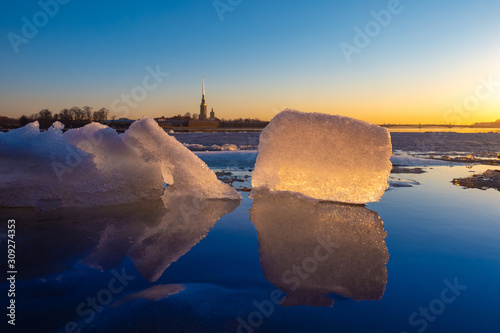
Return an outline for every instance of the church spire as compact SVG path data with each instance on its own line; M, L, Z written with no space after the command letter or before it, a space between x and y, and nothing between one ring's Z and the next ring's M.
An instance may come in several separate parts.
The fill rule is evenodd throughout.
M201 120L206 120L207 118L207 105L205 99L205 90L204 79L204 75L202 75L202 99L200 107L200 111L199 118Z
M202 95L205 96L205 90L204 79L204 75L202 75Z

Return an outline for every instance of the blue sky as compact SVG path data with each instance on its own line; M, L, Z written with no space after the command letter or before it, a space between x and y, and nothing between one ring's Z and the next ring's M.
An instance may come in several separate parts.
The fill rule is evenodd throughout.
M476 89L480 78L500 74L500 33L500 2L491 0L467 1L400 0L401 11L371 39L370 44L348 62L340 47L342 42L354 45L355 27L361 28L374 19L370 13L388 9L388 1L302 1L220 0L233 8L220 19L212 0L158 1L127 1L113 2L71 0L60 8L28 43L19 45L19 53L15 52L8 38L9 32L22 36L23 16L33 22L33 15L41 10L38 1L4 2L0 5L0 115L19 116L48 108L55 112L74 105L111 108L113 101L140 85L147 74L146 67L160 67L168 76L129 112L130 119L146 115L156 116L199 111L201 75L205 74L208 108L213 107L220 118L259 117L267 120L284 107L346 115L374 122L440 122L449 107L462 101ZM484 121L500 118L500 97L497 91L466 116L463 122Z

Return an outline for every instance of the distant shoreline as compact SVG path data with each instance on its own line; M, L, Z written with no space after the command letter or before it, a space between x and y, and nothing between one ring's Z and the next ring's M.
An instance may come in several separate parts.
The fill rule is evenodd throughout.
M493 123L479 123L467 125L424 124L383 124L378 126L387 128L391 132L457 132L461 133L494 132L500 132L499 122ZM167 132L172 131L176 133L212 132L216 133L225 132L262 132L268 122L250 123L248 127L242 127L246 124L238 122L235 126L231 126L231 122L220 122L224 126L216 127L212 127L168 126L164 126L160 121L159 125ZM112 122L107 120L103 123L114 129L119 133L125 132L133 121L126 122L114 121ZM11 123L0 124L0 132L4 132L21 127L18 123ZM73 127L68 127L65 129L70 129Z

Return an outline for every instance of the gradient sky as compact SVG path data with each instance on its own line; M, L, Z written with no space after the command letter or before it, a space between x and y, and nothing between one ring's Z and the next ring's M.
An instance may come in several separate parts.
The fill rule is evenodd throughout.
M20 44L16 54L7 35L11 32L22 37L23 16L33 23L33 16L42 9L36 0L2 1L0 8L0 115L16 117L32 114L44 108L57 112L66 107L86 105L111 108L111 115L134 118L199 112L202 72L205 76L207 105L221 118L257 117L268 120L285 107L311 112L322 112L349 116L377 123L472 123L478 121L492 121L500 118L500 84L484 87L483 80L500 80L500 4L498 0L454 1L408 0L400 1L401 13L392 16L390 23L373 36L369 45L353 56L349 64L340 47L341 42L354 44L355 26L363 29L373 18L369 12L387 9L389 1L318 0L314 1L278 0L220 0L226 4L233 3L232 10L224 13L222 22L211 0L155 1L117 1L73 0L60 7L58 13L25 44ZM157 68L170 74L133 107L112 108L113 102L142 84L147 72L146 67ZM453 111L454 104L469 106L461 111Z

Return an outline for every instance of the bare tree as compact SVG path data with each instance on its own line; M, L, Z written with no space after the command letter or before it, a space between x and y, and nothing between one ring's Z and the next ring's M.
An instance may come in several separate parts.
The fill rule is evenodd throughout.
M102 122L106 120L108 116L109 112L110 111L106 108L102 108L98 111L95 111L93 114L93 121L98 122Z
M41 109L43 110L39 111L37 119L39 122L41 128L47 129L53 122L52 112L48 109Z
M78 127L82 125L85 117L85 113L83 109L75 106L70 109L75 125Z
M19 118L19 122L21 126L24 126L30 122L29 118L27 116L23 115Z
M88 106L83 106L82 108L84 117L83 119L89 122L92 120L92 107Z
M69 127L73 122L73 114L69 109L65 108L66 109L61 110L59 114L59 120L67 127Z

